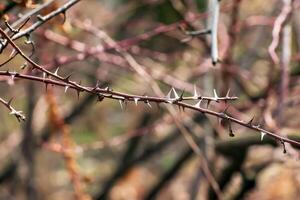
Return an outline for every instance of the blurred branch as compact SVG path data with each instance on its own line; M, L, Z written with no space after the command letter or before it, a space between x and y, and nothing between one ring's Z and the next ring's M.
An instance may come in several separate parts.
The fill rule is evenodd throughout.
M289 2L291 2L294 0L284 0L284 2L288 2L284 4L280 14L279 15L276 19L274 23L272 34L272 41L268 49L270 56L274 64L279 64L279 60L278 56L275 51L278 46L280 38L280 34L282 30L282 28L284 24L290 15L292 10L292 3L288 3Z
M47 100L49 104L50 112L50 120L54 127L54 130L58 130L61 134L61 138L62 148L63 146L62 154L64 158L66 168L71 178L71 182L74 190L74 195L76 200L88 200L91 198L84 192L83 183L81 182L81 178L80 176L78 167L73 149L73 142L70 136L70 130L63 120L59 115L58 107L55 98L54 98L52 90L49 89L47 93Z
M181 169L185 165L187 161L191 159L194 154L193 150L190 148L187 149L180 153L178 157L174 163L170 168L170 169L163 174L158 182L150 189L149 193L145 196L144 200L149 200L156 199L156 197L158 194L168 182L170 182L178 173Z
M22 141L21 146L22 151L21 151L25 161L25 180L26 184L25 188L25 192L28 200L34 200L38 199L38 194L36 185L35 180L35 167L36 169L35 163L36 165L35 158L36 151L35 142L35 138L34 133L32 128L33 124L32 124L34 105L35 107L35 91L34 86L32 82L31 82L27 85L26 90L28 102L27 105L28 116L25 125L24 123L23 133L23 137Z

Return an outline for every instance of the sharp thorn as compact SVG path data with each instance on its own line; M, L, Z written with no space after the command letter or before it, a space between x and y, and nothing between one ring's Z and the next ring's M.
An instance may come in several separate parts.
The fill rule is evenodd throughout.
M70 86L65 86L65 93L66 93L69 87Z
M58 66L54 73L55 76L58 76L58 72L59 68Z
M123 106L123 100L119 100L119 103L122 110L124 109Z
M207 107L208 109L210 102L211 104L211 100L209 98L207 101Z
M194 85L194 92L193 99L198 99L198 95L196 85Z
M213 90L214 96L214 100L218 102L219 98L217 94L216 89Z
M200 108L201 108L201 104L202 100L201 98L195 105L195 107Z
M226 97L229 98L230 96L230 88L229 88L226 94Z
M249 122L246 122L248 123L246 124L251 126L254 119L254 117L252 117Z
M139 98L134 98L135 105L137 106L138 104Z
M175 99L179 99L180 98L177 93L175 89L172 87L172 89Z
M263 141L263 139L266 134L266 133L261 131L261 141Z

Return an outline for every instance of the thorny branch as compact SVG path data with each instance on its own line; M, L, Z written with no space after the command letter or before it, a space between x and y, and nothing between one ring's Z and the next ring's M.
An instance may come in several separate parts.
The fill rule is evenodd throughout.
M264 133L280 141L287 142L300 147L300 143L277 135L252 124L246 123L240 120L233 118L229 116L224 113L220 113L205 109L200 106L202 100L207 100L207 106L211 101L230 100L236 99L236 97L218 97L215 91L214 93L214 97L209 97L195 96L196 92L193 97L184 97L183 94L175 96L176 92L174 92L175 98L151 97L136 95L127 94L119 92L114 92L108 87L103 89L98 87L97 85L94 87L86 87L79 84L73 81L70 81L70 76L62 77L58 75L58 67L54 73L37 64L24 53L2 29L0 29L1 34L15 50L19 54L29 63L31 64L33 68L43 72L43 78L33 77L29 75L23 75L13 72L0 72L1 75L10 76L28 79L46 83L46 85L50 83L56 85L64 86L66 90L71 87L77 91L78 95L83 91L94 94L98 96L99 100L103 100L103 98L109 98L119 100L121 105L128 101L132 101L136 103L140 101L150 105L149 102L160 103L169 103L177 105L183 108L188 108L199 111L203 113L215 116L241 125L257 131L261 133ZM192 99L197 99L200 101L194 106L181 102L184 100L190 100ZM55 81L45 77L50 76L60 81Z
M18 111L11 106L12 101L13 99L8 100L10 101L6 101L0 97L0 102L10 110L10 114L15 116L19 122L22 121L24 121L26 119L24 115L23 116L22 111Z

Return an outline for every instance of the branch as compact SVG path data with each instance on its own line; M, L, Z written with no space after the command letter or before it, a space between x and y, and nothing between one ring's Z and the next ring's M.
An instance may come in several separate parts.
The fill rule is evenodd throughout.
M64 14L68 9L77 3L81 1L82 0L70 0L65 4L47 15L38 17L38 21L26 29L13 36L12 40L15 40L27 35L28 35L38 28L46 22L58 15L60 14Z
M26 118L25 117L22 113L22 111L18 111L14 109L11 105L13 99L11 99L8 101L6 101L0 97L0 102L10 110L10 114L15 116L19 122L24 121L25 121Z

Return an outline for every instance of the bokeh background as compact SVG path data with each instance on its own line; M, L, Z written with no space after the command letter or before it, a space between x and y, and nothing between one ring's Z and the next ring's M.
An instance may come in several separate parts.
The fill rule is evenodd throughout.
M1 98L8 100L13 97L12 105L18 110L22 110L27 119L20 124L3 105L0 109L0 199L103 199L122 200L155 199L166 200L227 199L294 200L300 197L300 179L298 153L296 148L286 144L287 153L283 154L282 144L266 135L261 142L261 134L239 125L231 124L235 137L228 137L228 123L201 113L169 105L138 102L137 107L134 102L124 103L109 99L98 101L96 97L83 92L78 96L75 90L50 85L24 80L1 77L0 90ZM189 36L186 31L203 30L209 26L210 7L206 0L82 0L67 11L65 16L60 15L49 21L32 33L29 38L34 42L33 60L54 72L59 65L59 75L65 76L72 73L71 79L86 86L94 86L97 80L102 88L109 86L112 90L126 93L153 96L165 96L173 86L180 95L183 90L185 96L193 96L194 84L199 94L206 96L214 96L213 89L220 96L225 96L229 88L231 96L237 96L239 100L217 103L212 101L207 108L220 112L229 105L227 113L236 118L247 121L254 117L253 122L271 131L300 141L299 129L300 125L298 108L300 100L299 75L300 22L299 1L267 0L222 0L218 36L220 63L212 66L210 53L211 39L209 35ZM1 28L5 28L4 19L12 23L25 13L33 9L36 5L25 6L23 2L1 0L0 4L1 18ZM281 27L276 50L279 62L274 62L269 52L270 46L276 38L272 34L279 17L287 6L292 7ZM25 63L21 56L17 56L0 69L42 76L39 72L19 68ZM56 0L38 14L45 15L60 7L66 2ZM24 43L25 37L15 41L28 55L32 53L32 46ZM1 63L8 59L12 49L8 46L0 56ZM190 147L185 133L197 144L198 154ZM34 14L24 28L28 27L38 19ZM151 80L138 71L139 67L150 75ZM207 166L213 177L207 177L204 166ZM103 46L108 49L98 53L92 53ZM211 182L215 183L220 192L211 186ZM154 85L159 88L160 92L153 90ZM32 3L42 4L46 2L39 1ZM193 106L197 101L189 101Z

